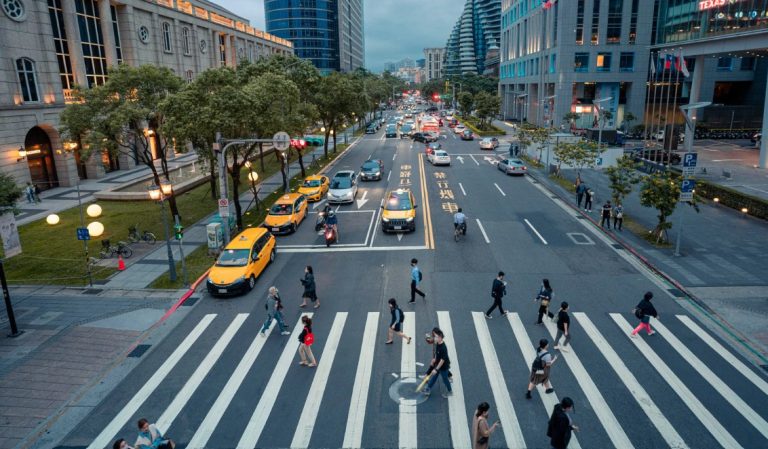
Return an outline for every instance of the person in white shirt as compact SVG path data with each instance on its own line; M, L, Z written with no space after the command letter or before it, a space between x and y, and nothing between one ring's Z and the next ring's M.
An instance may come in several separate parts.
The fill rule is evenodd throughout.
M462 226L462 231L463 235L466 235L466 215L462 212L462 208L459 208L457 212L454 215L454 227L455 229L460 226Z

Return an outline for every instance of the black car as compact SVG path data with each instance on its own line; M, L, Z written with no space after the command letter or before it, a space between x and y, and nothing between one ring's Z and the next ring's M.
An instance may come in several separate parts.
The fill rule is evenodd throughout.
M647 149L634 152L634 157L637 159L642 159L662 164L666 164L671 163L671 165L679 165L681 162L681 156L675 152L671 152L660 149Z
M383 163L381 160L377 160L369 159L364 162L361 167L360 172L360 179L365 181L368 180L381 180L383 172Z
M428 133L421 132L417 132L410 136L414 139L413 140L418 142L427 143L433 142L437 140L434 135L432 135Z
M373 125L368 125L365 132L367 134L375 134L377 131L376 127Z

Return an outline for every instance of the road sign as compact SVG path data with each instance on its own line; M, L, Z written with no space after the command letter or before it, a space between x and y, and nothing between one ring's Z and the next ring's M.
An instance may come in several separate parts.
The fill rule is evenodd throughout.
M274 148L279 151L286 151L290 147L291 139L289 134L283 131L276 133L273 137L272 143Z
M695 181L686 179L682 181L681 186L681 191L679 201L692 201L695 187Z
M229 200L226 198L220 198L218 201L219 208L220 207L228 207L229 205Z
M596 159L596 165L601 166L603 162L603 158L601 157L600 157Z
M87 227L79 227L76 229L77 239L80 240L90 240L90 236L89 231Z
M230 214L229 204L229 200L226 198L222 198L218 200L218 204L219 214L222 219L222 223L226 223L225 221Z
M693 176L697 165L697 153L695 152L684 153L682 162L683 170L683 176Z

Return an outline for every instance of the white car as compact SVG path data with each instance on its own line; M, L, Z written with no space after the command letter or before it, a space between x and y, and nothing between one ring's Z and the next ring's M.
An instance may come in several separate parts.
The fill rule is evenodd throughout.
M327 196L327 203L353 203L358 192L357 178L356 173L352 170L344 170L337 172L331 180Z
M466 130L466 126L460 124L453 128L455 134L460 134L464 131Z
M427 158L429 162L433 165L451 165L451 159L447 152L443 150L437 150L428 154Z
M493 137L489 138L483 138L479 143L480 148L484 150L493 150L499 146L499 142L497 138Z

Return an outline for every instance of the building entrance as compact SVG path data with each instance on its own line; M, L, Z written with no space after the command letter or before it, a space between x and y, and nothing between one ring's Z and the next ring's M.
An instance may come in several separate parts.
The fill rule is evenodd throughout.
M45 190L59 186L52 150L52 147L50 139L46 132L40 127L33 127L26 135L24 146L32 184L36 186L41 190Z

